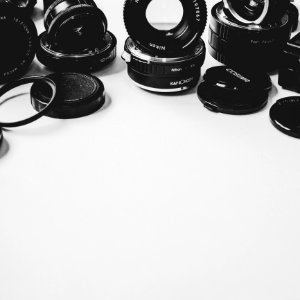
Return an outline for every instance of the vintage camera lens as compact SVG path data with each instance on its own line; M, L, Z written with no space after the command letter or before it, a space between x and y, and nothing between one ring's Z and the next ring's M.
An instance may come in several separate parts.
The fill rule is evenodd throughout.
M44 19L45 27L48 33L48 39L50 40L67 51L75 51L81 49L83 44L86 47L94 47L98 40L103 38L107 30L107 20L104 14L96 5L92 0L56 0L51 4L47 3L43 4L46 9Z
M131 0L126 0L124 7L124 20L127 31L130 37L144 50L165 57L172 55L179 55L188 51L194 48L203 32L206 25L207 17L207 10L205 0L180 0L183 8L183 16L179 24L172 29L168 30L159 30L153 27L149 22L146 16L146 10L151 1L152 0L143 0L139 1Z
M12 8L3 2L0 6L0 35L1 39L0 56L0 83L2 83L11 80L20 76L24 73L32 62L35 56L37 40L37 31L33 22L30 18L25 16L16 9Z
M245 24L262 24L263 22L268 23L276 21L282 17L286 12L290 3L290 0L224 0L224 10L227 14L232 16L238 21Z
M283 49L290 37L291 31L291 25L288 13L283 16L280 20L272 24L258 25L244 25L227 16L223 10L223 3L220 2L212 8L212 16L209 29L209 51L212 56L220 62L233 67L272 70L276 68Z
M7 3L12 6L19 9L19 11L24 13L25 14L30 15L33 11L35 4L36 6L37 1L35 0L5 0L3 1Z
M131 79L140 87L147 90L155 92L165 92L167 93L184 91L193 87L198 83L200 77L201 69L205 59L205 45L202 39L199 39L197 44L192 51L189 52L182 56L165 58L156 56L140 48L140 46L129 37L125 43L125 48L122 57L128 64L128 73Z
M90 72L98 70L102 68L106 65L114 60L116 56L116 47L117 41L115 37L112 33L108 31L103 38L99 41L97 45L92 48L88 48L75 52L68 52L60 48L48 40L49 38L46 32L42 33L39 38L39 43L37 51L37 57L39 61L50 69L60 71L69 71Z

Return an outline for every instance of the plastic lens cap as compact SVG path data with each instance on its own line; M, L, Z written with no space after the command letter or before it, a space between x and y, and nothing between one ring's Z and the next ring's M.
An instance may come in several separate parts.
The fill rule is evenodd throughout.
M262 73L258 72L254 73L247 71L241 71L232 69L224 66L209 68L203 78L205 80L198 86L198 96L200 100L208 110L230 114L248 114L258 111L264 107L267 103L269 91L272 89L272 83L270 77L267 73Z
M46 76L55 82L57 87L57 92L56 96L57 100L56 104L46 115L50 117L64 119L77 118L89 115L95 112L103 106L105 102L105 92L103 83L96 77L88 74L76 73L54 73ZM31 103L35 110L40 111L49 101L51 94L49 87L42 82L36 82L31 89Z
M284 133L288 135L296 138L300 138L300 97L289 97L283 98L279 100L271 107L270 112L270 116L272 124L279 130Z

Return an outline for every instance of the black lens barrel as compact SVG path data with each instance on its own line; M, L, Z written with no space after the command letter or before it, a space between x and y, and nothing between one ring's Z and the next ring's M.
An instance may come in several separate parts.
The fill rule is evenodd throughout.
M207 19L207 9L205 0L180 0L183 8L183 16L181 22L174 28L170 30L157 30L149 23L146 17L146 11L151 0L143 0L139 1L131 0L126 0L124 7L124 18L125 26L129 35L139 46L147 51L151 51L160 56L179 55L193 48L198 42L205 28Z
M289 39L291 31L288 12L279 20L273 24L261 25L246 25L238 22L223 12L224 4L220 2L213 7L211 20L209 28L209 51L212 56L220 62L234 67L255 69L272 70L278 66L279 60L283 49Z

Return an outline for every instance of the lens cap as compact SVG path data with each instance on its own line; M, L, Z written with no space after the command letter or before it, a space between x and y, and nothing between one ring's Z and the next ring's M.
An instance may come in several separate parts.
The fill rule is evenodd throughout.
M16 9L13 8L5 3L0 3L0 35L1 39L0 56L0 83L6 82L22 75L33 61L36 52L37 36L37 30L32 20L21 13Z
M53 118L66 119L77 118L89 115L95 112L103 106L105 102L105 92L103 82L96 77L89 74L75 73L54 73L47 76L47 77L55 82L57 87L57 91L56 95L57 101L55 105L48 111L46 115ZM42 82L33 83L31 90L31 103L35 110L40 111L48 103L51 96L51 91L47 85Z
M262 73L260 72L254 73L247 71L241 71L232 69L225 66L218 67L209 68L203 78L205 80L198 86L198 97L205 107L211 111L237 115L253 113L263 108L267 103L269 91L272 89L272 83L270 77L267 73Z
M288 135L296 138L300 138L300 97L289 97L283 98L279 100L271 107L270 112L270 118L273 125L279 130L284 133Z

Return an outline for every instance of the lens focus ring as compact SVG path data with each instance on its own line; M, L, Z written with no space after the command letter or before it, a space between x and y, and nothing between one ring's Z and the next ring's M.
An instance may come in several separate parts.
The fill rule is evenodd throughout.
M124 7L124 20L127 31L131 38L144 49L158 54L159 55L167 55L177 53L182 53L195 46L197 43L205 28L207 19L207 9L205 0L180 0L183 8L183 17L180 23L173 29L166 31L155 29L148 21L146 17L146 11L151 0L142 0L138 1L132 0L126 0Z

